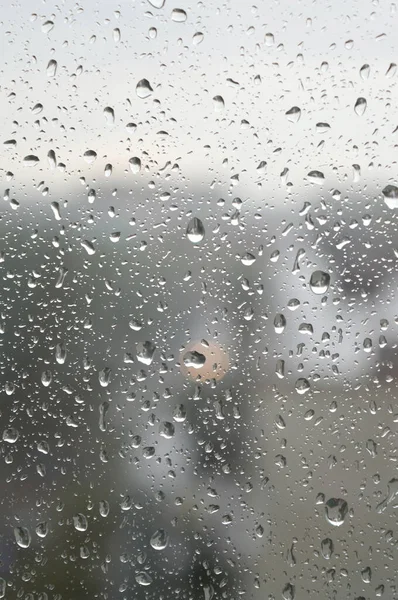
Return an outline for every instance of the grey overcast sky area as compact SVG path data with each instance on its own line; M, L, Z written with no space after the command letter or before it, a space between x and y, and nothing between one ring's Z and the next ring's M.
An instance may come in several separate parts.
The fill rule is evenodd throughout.
M243 2L239 0L220 3L165 1L161 9L158 0L111 2L32 2L27 0L2 6L1 128L3 141L16 140L5 152L1 169L15 173L15 183L29 183L33 171L22 162L25 155L37 155L40 161L34 168L38 178L44 178L50 189L62 189L67 174L69 184L83 175L89 180L101 176L107 163L113 166L113 177L126 178L129 157L139 154L147 156L143 177L150 177L168 161L180 163L186 177L199 181L229 183L229 177L239 176L239 185L254 199L266 195L268 203L280 204L280 173L287 169L292 192L313 185L305 176L312 170L324 172L327 189L352 178L352 164L360 164L362 178L375 188L384 187L394 165L395 135L392 125L397 117L395 78L385 75L396 58L395 28L397 19L395 3L362 1L344 2ZM66 168L65 173L49 172L46 156L49 149L54 149ZM147 98L137 97L136 86L141 79L147 79L153 91ZM267 161L267 183L259 186L258 164ZM90 149L98 153L96 162L89 166L82 155ZM358 97L366 100L366 111L359 116L354 109ZM294 107L300 108L299 121L284 114ZM187 18L181 22L173 14L174 9L184 9ZM114 109L114 123L103 116L106 106ZM48 73L47 64L56 60L56 74ZM43 112L34 115L33 106L43 104Z

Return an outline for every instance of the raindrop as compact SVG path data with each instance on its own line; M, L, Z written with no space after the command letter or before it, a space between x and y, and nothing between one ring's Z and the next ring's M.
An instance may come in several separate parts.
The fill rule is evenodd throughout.
M165 4L165 0L148 0L149 4L155 8L159 9L163 8L164 4Z
M108 106L104 108L104 115L106 120L109 124L113 124L115 122L115 118L114 109Z
M13 444L17 441L19 437L19 433L17 429L10 427L12 428L8 428L3 431L2 440L9 443Z
M312 273L309 284L312 292L317 295L321 295L325 294L328 290L330 283L330 275L320 270L317 270Z
M53 59L48 62L48 63L46 71L47 73L47 77L50 78L55 77L57 70L57 61Z
M194 45L198 45L202 42L204 38L204 34L200 32L198 32L193 35L192 41Z
M283 600L294 600L295 596L295 588L291 583L287 583L289 584L286 584L282 592L282 596Z
M334 549L333 541L329 538L325 538L321 543L321 550L322 554L325 559L329 560L332 556Z
M178 23L184 22L187 20L187 16L186 12L182 9L181 9L176 8L172 10L171 19L175 22L180 22Z
M54 22L50 20L48 20L43 23L41 28L43 33L47 34L48 33L54 28Z
M170 422L165 421L160 424L159 429L159 435L167 439L171 439L174 435L175 431L174 425Z
M137 360L141 363L149 366L152 363L156 349L156 346L150 341L144 341L146 342L141 342L137 344L137 348L136 352Z
M85 160L88 164L92 164L96 159L97 158L97 154L95 151L91 150L87 150L83 155Z
M150 544L152 548L159 551L164 549L168 546L169 538L167 534L164 529L159 529L151 536L150 540Z
M75 529L82 532L86 531L88 527L88 523L87 519L84 514L80 513L77 513L73 518L73 524Z
M223 111L225 107L225 103L223 97L219 95L213 97L214 108L215 112L221 112Z
M370 67L368 64L364 64L360 69L360 74L361 78L365 80L369 78L370 71Z
M310 386L309 381L305 378L300 378L296 381L295 388L298 394L302 395L306 393L310 390Z
M153 90L148 80L146 79L141 79L137 84L136 88L136 92L137 96L141 99L145 99L149 97L152 94Z
M26 528L18 526L20 527L14 527L14 534L16 542L21 548L27 548L29 547L31 542L31 538L29 530Z
M133 157L129 159L129 163L130 169L133 174L138 174L141 170L141 160L137 157Z
M289 122L296 123L300 120L301 114L301 110L298 106L293 106L292 108L288 110L285 114Z
M319 171L314 170L314 171L309 172L307 176L309 180L313 183L318 185L322 185L324 181L325 178L323 173Z
M187 352L186 352L183 358L184 365L187 367L192 367L198 369L199 369L204 365L206 361L206 356L196 351L189 351Z
M30 166L34 166L39 162L39 158L37 156L33 155L28 155L24 157L23 161L25 165Z
M358 98L355 104L354 109L355 113L359 116L361 116L365 113L367 106L367 102L365 98L361 97L359 98Z
M332 525L336 526L340 526L343 524L348 511L348 506L346 501L340 498L331 498L326 502L325 507L325 515L328 522Z
M204 238L205 234L205 230L202 222L199 218L193 217L188 224L186 231L186 235L189 241L195 244L201 242Z
M398 207L398 187L394 185L388 185L382 190L383 198L384 196L384 201L388 208L393 209L397 209Z
M135 579L138 584L144 586L149 586L152 582L153 581L151 577L147 572L143 571L144 572L140 572L135 575Z

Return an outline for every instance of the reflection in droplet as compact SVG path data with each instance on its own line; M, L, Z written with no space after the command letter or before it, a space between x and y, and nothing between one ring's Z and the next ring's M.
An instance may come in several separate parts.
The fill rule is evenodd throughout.
M202 367L205 364L206 360L206 356L196 351L189 351L187 352L186 352L183 358L184 365L187 367L192 367L198 369Z

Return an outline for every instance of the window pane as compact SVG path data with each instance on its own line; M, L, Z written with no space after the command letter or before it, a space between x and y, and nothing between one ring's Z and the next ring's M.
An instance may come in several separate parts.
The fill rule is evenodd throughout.
M361 600L397 598L395 561L398 478L396 474L397 371L397 212L398 206L396 73L397 67L396 4L388 2L279 2L132 0L75 3L26 1L2 5L1 107L3 204L0 222L0 331L2 380L0 467L3 484L0 571L0 598L33 600L126 599L236 600L240 595L257 600Z

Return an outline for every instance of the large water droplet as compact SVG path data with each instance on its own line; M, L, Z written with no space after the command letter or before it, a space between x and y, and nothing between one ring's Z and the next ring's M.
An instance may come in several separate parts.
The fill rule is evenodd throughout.
M333 552L334 548L333 541L329 538L325 538L321 543L321 551L324 558L328 560L332 557Z
M322 185L324 181L325 178L323 173L319 171L313 170L315 171L310 171L307 176L309 180L313 183L318 185Z
M129 165L130 169L133 174L137 174L140 172L141 168L141 160L137 157L133 157L129 159Z
M16 542L21 548L27 548L29 547L31 542L31 538L29 530L26 528L18 526L20 527L14 527L14 534Z
M33 155L28 155L24 157L23 161L25 165L30 166L34 166L39 162L39 158L37 156Z
M76 530L81 532L86 531L88 527L88 523L87 519L84 514L80 513L77 513L73 518L73 524Z
M150 543L150 544L154 549L159 551L164 549L168 546L169 538L167 534L164 529L159 529L151 536Z
M398 187L394 185L388 185L382 190L383 198L384 196L384 201L388 208L393 209L397 209L398 207Z
M293 106L292 108L288 110L285 114L288 120L293 123L297 123L300 119L301 115L301 110L298 106Z
M155 351L156 351L156 346L150 341L144 341L146 342L141 342L137 344L137 350L136 352L137 360L143 364L148 365L152 363Z
M318 270L312 273L309 284L312 292L318 295L322 295L326 293L329 287L330 283L330 276L328 273Z
M183 358L184 365L188 367L192 367L198 369L202 367L205 364L206 360L206 356L196 351L189 351L187 352L186 352Z
M340 498L330 498L325 505L325 515L328 522L332 525L337 526L341 526L344 522L346 515L348 511L348 506L346 501Z
M148 586L153 582L152 578L147 572L143 571L141 572L140 572L135 575L135 579L138 584L144 586Z
M205 234L205 230L202 222L199 218L194 217L188 224L186 232L187 238L193 243L197 243L201 242L204 238Z
M95 151L91 150L87 150L83 155L85 160L88 164L92 164L96 159L97 158L97 154Z
M148 80L146 79L141 79L137 84L136 88L136 92L137 96L141 99L145 99L149 97L153 92L153 90Z
M296 380L295 388L298 394L302 395L306 393L310 390L310 386L309 381L305 378L300 378Z
M355 104L354 109L355 113L359 116L361 116L365 113L367 106L367 102L365 98L361 97L359 98L358 98Z
M18 430L12 427L8 428L3 431L2 440L9 443L13 444L14 443L18 440L19 436L19 434Z
M165 438L166 439L170 439L174 436L175 430L174 426L171 422L165 421L160 424L159 429L159 434L160 436Z
M57 70L57 61L53 59L51 60L50 60L47 66L46 73L47 71L47 77L50 78L55 77Z
M187 15L185 11L182 9L176 8L172 10L172 14L171 17L174 22L185 22L187 19Z

